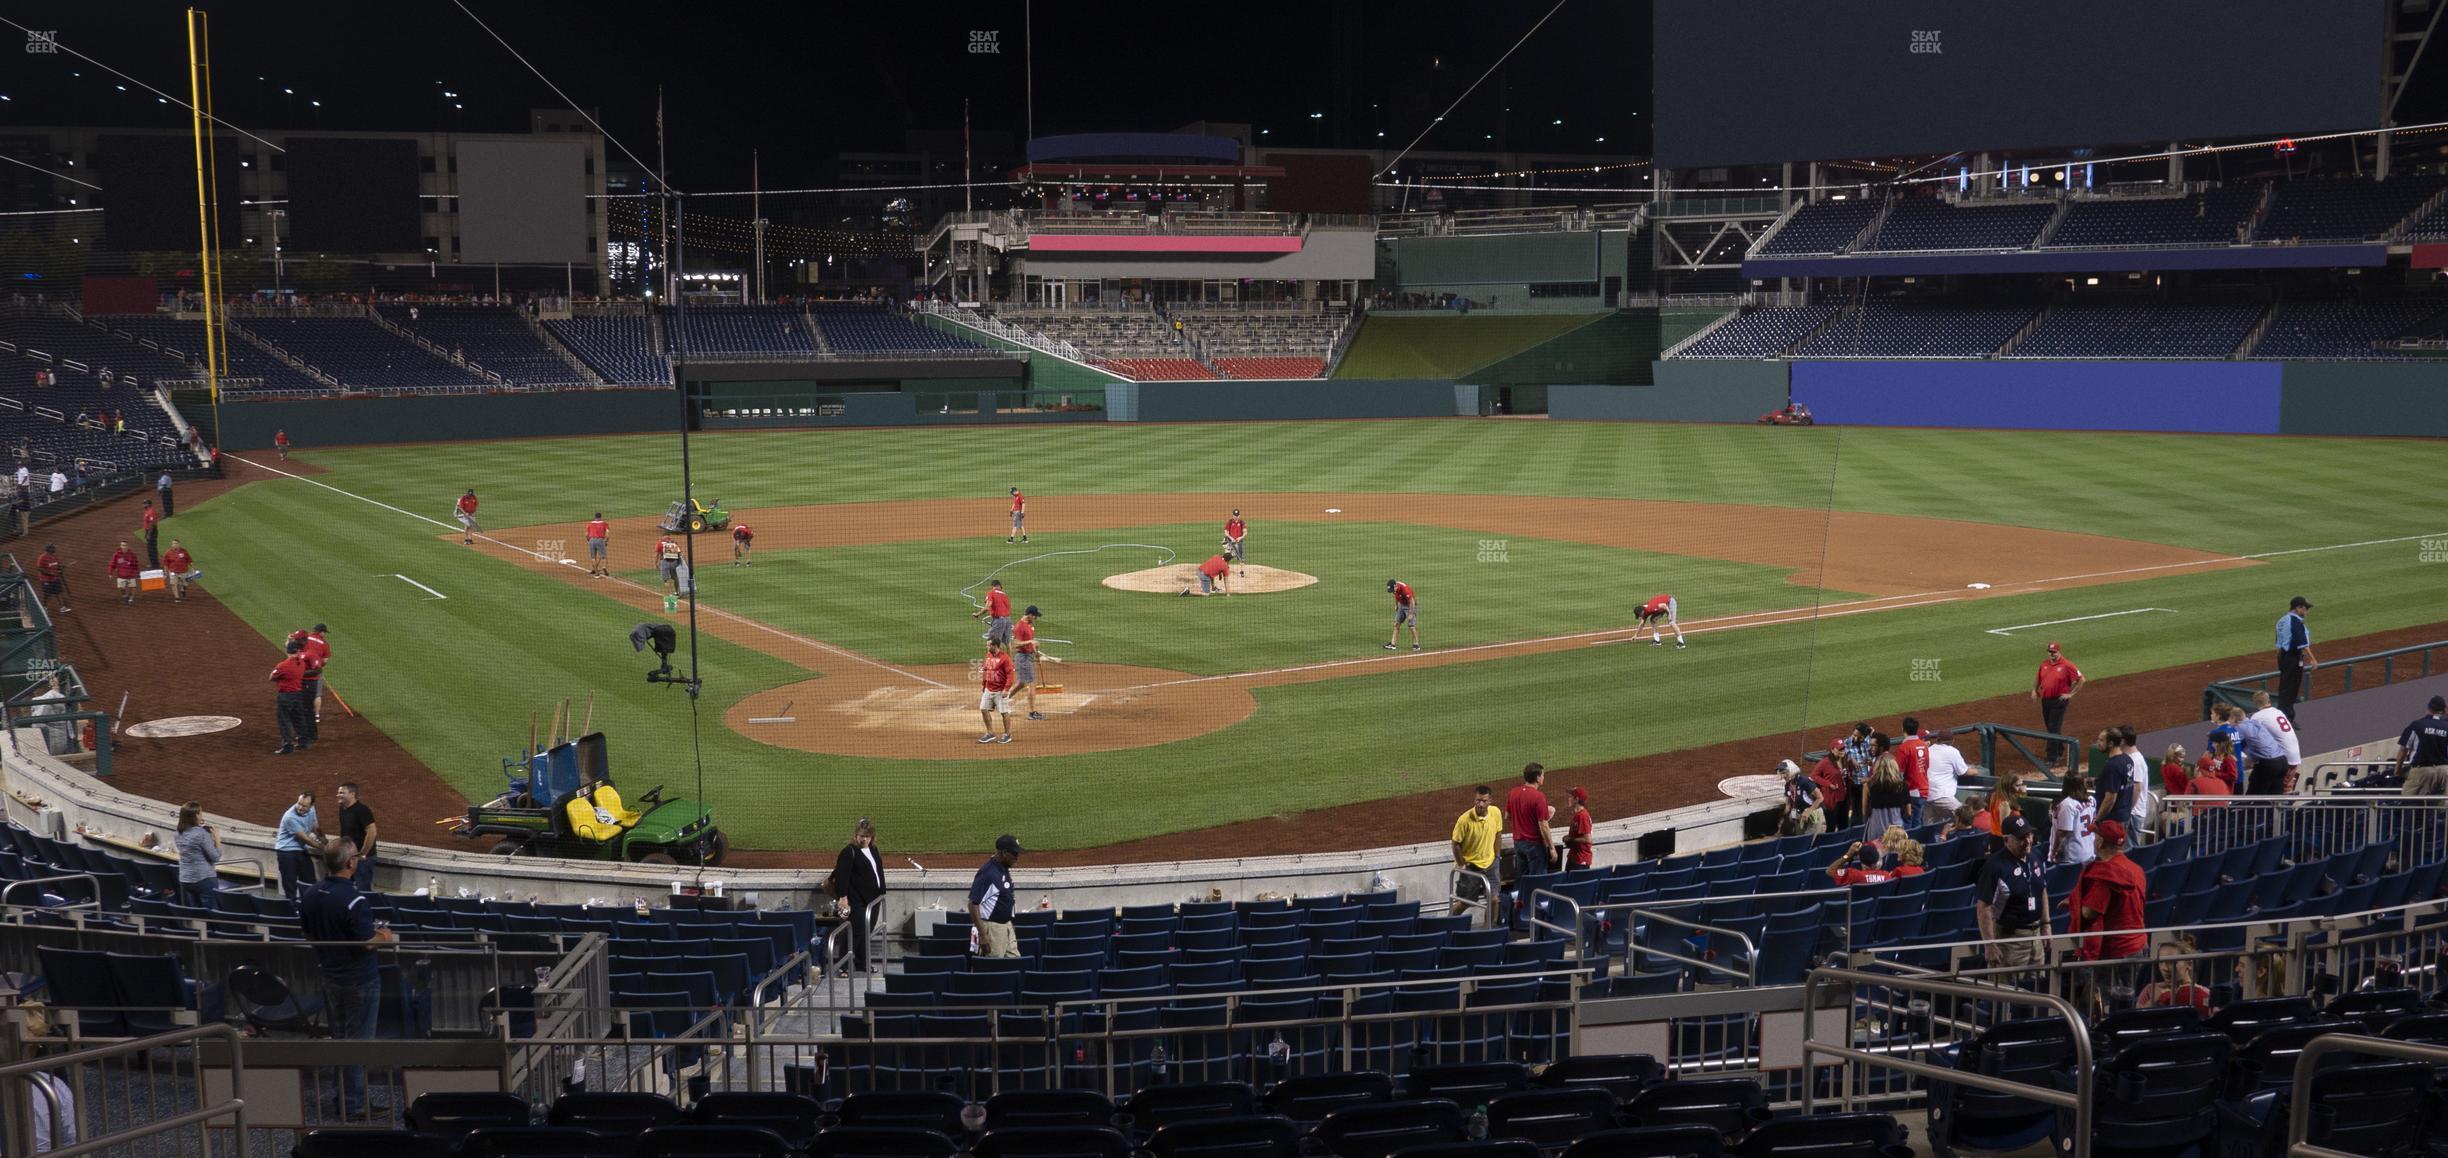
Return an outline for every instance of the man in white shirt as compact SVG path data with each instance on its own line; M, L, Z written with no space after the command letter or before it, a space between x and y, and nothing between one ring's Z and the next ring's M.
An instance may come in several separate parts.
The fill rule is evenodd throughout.
M2153 767L2140 747L2138 730L2131 724L2119 725L2119 730L2124 750L2132 761L2135 789L2135 809L2140 809L2148 785L2152 783L2151 772ZM2129 830L2138 834L2142 828L2140 812L2136 811L2132 815Z
M49 478L49 494L55 498L64 494L68 486L68 478L66 474L55 467Z
M27 489L30 485L31 477L29 467L21 463L14 472L14 482L16 487L21 490Z
M2254 711L2248 715L2242 731L2245 739L2245 754L2250 760L2246 789L2247 795L2282 795L2294 791L2301 759L2299 738L2292 721L2274 703L2269 693L2262 691L2253 694Z
M1936 823L1951 818L1960 804L1957 795L1960 778L1968 773L1968 764L1961 752L1952 742L1952 730L1941 728L1931 733L1928 750L1928 796L1923 823Z

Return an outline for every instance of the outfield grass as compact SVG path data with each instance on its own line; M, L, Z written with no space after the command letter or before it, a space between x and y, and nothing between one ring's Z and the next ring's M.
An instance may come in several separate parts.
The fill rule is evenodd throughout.
M872 815L906 847L974 847L1008 829L1049 847L1091 844L1484 779L1531 757L1564 767L2013 692L2027 686L2041 638L1986 635L1987 628L2153 605L2178 611L2051 627L2094 678L2261 650L2288 594L2313 595L2320 639L2437 620L2447 571L2409 541L2274 557L2263 566L1710 635L1683 653L1620 645L1262 690L1256 717L1215 735L1116 754L992 761L862 760L767 748L721 727L720 710L750 691L807 678L802 669L708 637L703 743L712 803L743 846L800 846L853 815ZM2448 445L2313 439L1434 421L728 434L694 440L699 492L738 507L974 495L990 517L1008 481L1025 485L1039 506L1080 494L1294 490L1606 496L1861 510L2084 531L2238 553L2285 551L2448 530L2427 501ZM317 618L334 625L335 683L359 709L455 785L490 792L533 710L595 690L617 769L658 780L690 765L686 700L637 678L651 664L625 643L635 611L440 539L443 529L306 482L283 479L181 511L179 527L219 597L270 638ZM1299 566L1326 581L1300 593L1194 603L1096 588L1095 577L1152 563L1082 555L1026 565L1013 590L1053 589L1047 633L1095 648L1087 658L1214 673L1365 652L1381 641L1387 573L1420 584L1432 643L1485 641L1623 623L1624 584L1706 594L1707 615L1810 601L1768 569L1510 537L1507 565L1478 563L1476 535L1408 526L1267 526L1257 561ZM964 659L975 639L956 591L1012 556L976 527L938 542L768 553L751 569L706 568L709 603L901 663ZM577 524L597 508L617 517L659 513L677 489L677 449L667 436L301 452L326 484L441 521L461 488L478 487L488 525ZM1211 526L1038 537L1034 547L1082 539L1170 543L1203 552ZM1977 543L1897 543L1898 551L1979 552ZM1938 660L1938 684L1912 680L1912 659ZM1074 807L1082 784L1096 784L1096 810ZM399 572L450 597L435 601L392 575Z

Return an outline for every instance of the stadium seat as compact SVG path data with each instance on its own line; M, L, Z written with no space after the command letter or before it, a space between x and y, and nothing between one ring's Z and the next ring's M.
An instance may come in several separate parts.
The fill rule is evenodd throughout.
M2381 1155L2419 1151L2422 1140L2431 1135L2430 1116L2436 1097L2434 1068L2420 1062L2400 1061L2322 1067L2312 1078L2309 1109L2290 1106L2287 1091L2270 1088L2218 1107L2218 1153L2224 1158L2263 1158L2286 1153L2291 1113L2310 1112L2307 1143L2345 1153Z
M1888 1113L1830 1113L1779 1118L1756 1126L1735 1149L1740 1158L1906 1158L1911 1153L1905 1128Z
M1147 1138L1146 1149L1156 1158L1294 1158L1301 1153L1299 1126L1280 1116L1242 1116L1175 1121L1157 1128Z
M789 1158L794 1149L779 1135L762 1127L739 1125L672 1125L648 1129L637 1137L635 1158Z
M1564 1158L1717 1158L1725 1153L1724 1136L1706 1125L1688 1124L1604 1130L1585 1135L1565 1151Z
M1403 1148L1425 1144L1465 1140L1465 1113L1456 1103L1438 1099L1361 1104L1343 1107L1326 1116L1311 1133L1311 1140L1338 1158L1383 1158Z
M1155 1133L1174 1123L1205 1119L1246 1118L1256 1114L1254 1093L1247 1084L1236 1082L1203 1082L1174 1085L1149 1085L1140 1087L1122 1103L1120 1111L1131 1116L1135 1129L1145 1133Z
M959 1148L946 1133L921 1128L884 1126L844 1125L823 1131L808 1151L809 1158L953 1158L960 1153Z
M626 1136L599 1133L572 1127L534 1126L480 1128L467 1135L459 1152L465 1158L627 1158L634 1150L635 1140Z
M1620 1126L1615 1097L1602 1088L1531 1089L1499 1095L1486 1104L1490 1137L1523 1139L1551 1152L1560 1151L1585 1134Z
M1300 1075L1275 1082L1260 1099L1261 1107L1266 1113L1285 1117L1296 1122L1313 1123L1323 1120L1331 1111L1350 1105L1392 1101L1394 1096L1393 1080L1386 1074L1378 1071Z
M2215 1109L2234 1047L2224 1034L2206 1032L2156 1036L2126 1045L2114 1057L2094 1065L2090 1142L2094 1153L2166 1153L2207 1142L2216 1127ZM2072 1112L2059 1109L2052 1135L2060 1152L2071 1152ZM2059 1089L2073 1089L2072 1075L2059 1074Z
M2056 1114L2050 1106L2024 1098L1949 1082L1933 1081L1929 1085L1927 1127L1930 1147L1937 1158L1949 1158L1959 1146L1981 1151L2012 1151L2050 1136ZM1946 1051L1939 1060L1958 1071L2045 1088L2053 1087L2053 1074L2072 1067L2076 1055L2069 1025L2060 1018L2036 1017L2004 1021L1991 1026L1971 1041Z
M407 1130L354 1130L318 1129L304 1134L293 1149L293 1158L453 1158L454 1148L448 1140Z
M1134 1151L1128 1139L1117 1130L1106 1126L1040 1125L1036 1126L1012 1126L988 1130L976 1140L971 1152L974 1158L1132 1158Z
M1745 1078L1673 1079L1645 1088L1623 1107L1627 1124L1642 1126L1697 1124L1711 1127L1729 1139L1738 1139L1769 1116L1759 1082Z
M554 1100L548 1112L548 1124L586 1129L612 1135L633 1135L653 1128L675 1125L680 1122L680 1112L670 1099L651 1094L584 1091L563 1094Z
M475 1130L496 1127L525 1127L533 1120L533 1107L523 1098L508 1093L435 1091L419 1095L403 1114L404 1123L411 1129L456 1141Z
M814 1140L824 1109L815 1099L799 1094L776 1092L733 1092L710 1092L690 1107L689 1120L692 1124L757 1127L778 1135L794 1150L804 1150Z

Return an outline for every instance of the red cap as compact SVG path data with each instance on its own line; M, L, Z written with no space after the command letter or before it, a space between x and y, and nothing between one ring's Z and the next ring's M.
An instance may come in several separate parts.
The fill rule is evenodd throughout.
M2126 826L2121 822L2113 820L2097 822L2094 830L2097 836L2114 845L2121 847L2126 845L2128 838Z
M2059 642L2050 642L2047 646L2048 653L2056 654L2061 651Z
M294 640L301 640L306 638L308 634L305 630L301 629L292 632L287 638Z
M1571 788L1569 794L1572 799L1577 802L1584 803L1588 802L1588 794L1586 789L1582 787L1576 786Z

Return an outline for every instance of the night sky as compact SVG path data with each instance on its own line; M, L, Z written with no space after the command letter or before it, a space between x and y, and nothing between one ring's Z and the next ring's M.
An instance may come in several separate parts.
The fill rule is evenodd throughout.
M694 191L747 188L750 149L760 150L766 189L822 182L837 151L899 151L907 130L958 130L967 97L976 131L1022 139L1025 124L1023 0L964 0L908 4L791 3L579 4L469 0L473 11L643 160L653 163L655 86L665 87L672 183ZM1227 6L1106 5L1044 0L1033 5L1036 133L1169 130L1200 119L1266 128L1261 145L1400 148L1548 11L1548 4L1247 0ZM246 129L526 131L528 109L565 104L450 0L392 4L255 0L209 4L218 115ZM1613 0L1571 0L1422 146L1643 156L1648 146L1648 6ZM1 15L182 99L186 96L183 4L149 0L0 2ZM186 127L186 111L70 56L8 52L0 77L0 123Z

